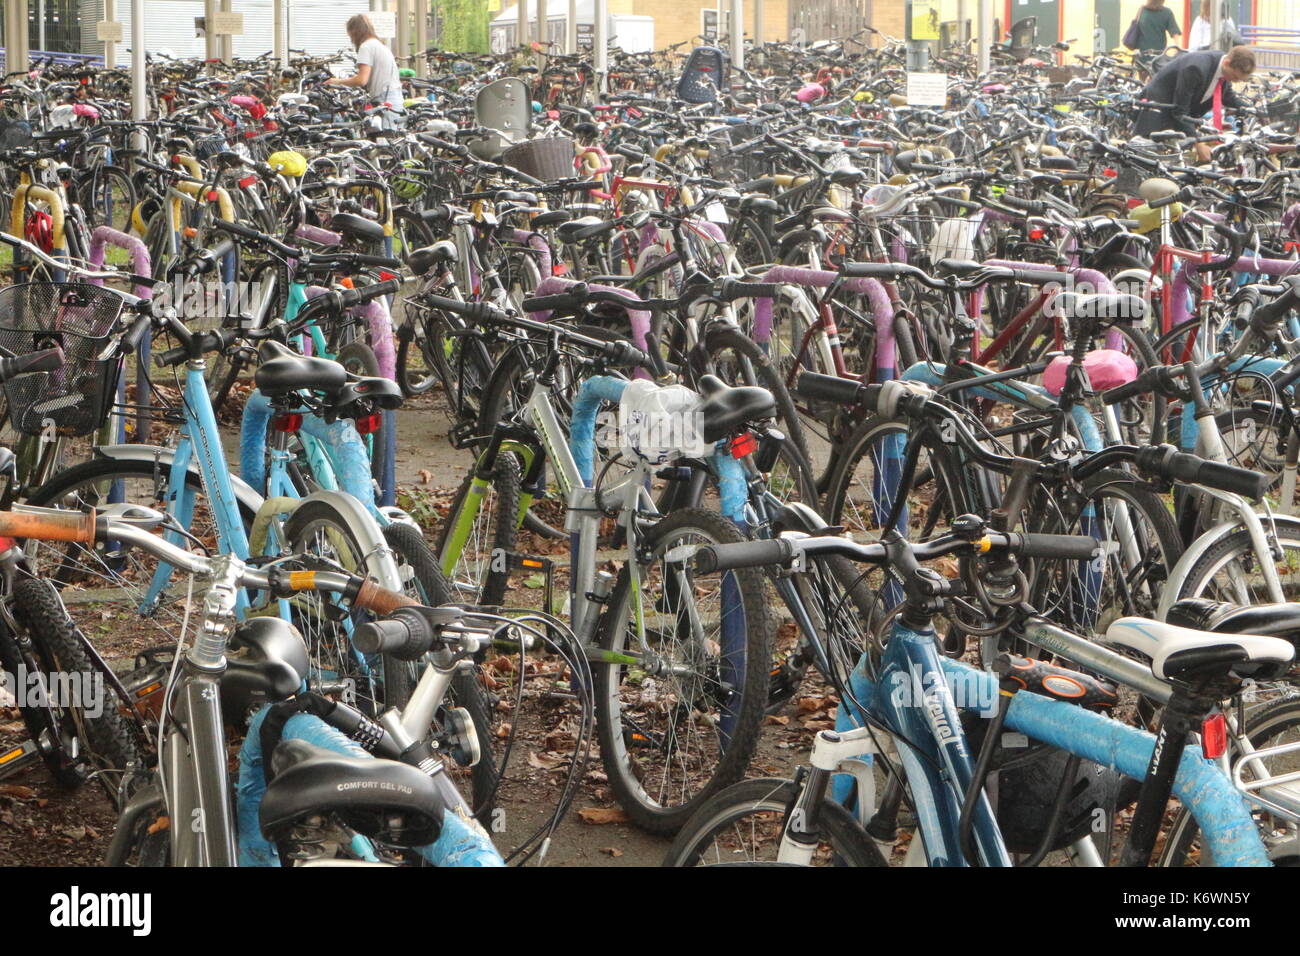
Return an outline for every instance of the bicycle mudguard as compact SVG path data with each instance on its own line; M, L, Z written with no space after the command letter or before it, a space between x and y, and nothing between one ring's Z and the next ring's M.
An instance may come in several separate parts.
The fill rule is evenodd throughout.
M340 420L328 425L318 416L308 413L303 416L302 430L325 445L335 468L340 490L367 504L374 504L375 494L370 471L370 456L364 442L351 422ZM266 442L267 428L273 412L270 402L255 388L248 396L240 426L240 478L252 488L266 489Z
M151 463L157 461L170 467L174 461L176 449L153 445L125 443L127 444L99 445L95 450L96 456L119 461L143 461ZM231 474L230 478L237 502L251 513L255 514L263 504L264 496L239 476ZM196 478L201 476L197 465L191 458L187 473L193 474Z
M247 736L240 751L237 790L238 859L239 866L277 867L281 865L277 848L261 834L259 818L260 803L266 788L261 728L271 710L270 704L260 710L250 722ZM475 820L449 809L456 804L449 800L438 841L416 849L431 865L449 867L501 867L504 862L484 829ZM370 757L363 748L315 716L299 713L285 721L280 739L299 739L347 757ZM353 840L352 849L365 860L377 861L367 839Z
M1145 779L1155 741L1154 735L1082 708L1027 692L1015 693L1006 717L1006 727L1136 779ZM1212 762L1204 758L1193 745L1185 748L1175 781L1174 794L1194 816L1218 866L1271 866L1246 799L1234 788L1229 778ZM946 658L940 662L949 681L975 691L976 700L997 699L998 683L995 675Z

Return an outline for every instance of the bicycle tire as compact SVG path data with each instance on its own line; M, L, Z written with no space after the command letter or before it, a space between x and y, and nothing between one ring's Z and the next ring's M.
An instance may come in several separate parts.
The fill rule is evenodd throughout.
M679 674L669 674L670 689L664 700L690 701L691 712L705 712L699 704L717 705L718 722L707 724L711 729L722 726L724 705L732 716L727 744L717 739L718 760L705 770L698 761L712 762L704 752L707 741L702 735L681 748L675 742L689 734L674 721L670 733L664 733L662 778L680 761L683 768L692 761L707 777L703 783L683 780L692 790L684 800L669 803L663 796L668 788L661 782L656 799L642 783L646 774L654 772L649 751L658 750L644 723L630 718L621 695L654 712L659 693L624 664L595 665L596 721L601 756L613 794L635 824L648 832L666 835L676 832L706 799L743 776L756 750L768 697L773 625L768 613L765 576L759 568L745 568L720 574L716 588L728 608L744 613L742 618L719 616L719 640L704 642L717 646L716 660L691 666L693 687L684 688ZM642 545L648 555L663 555L671 545L691 537L719 543L745 540L732 522L715 513L687 507L664 517L645 532ZM597 626L597 642L602 652L623 655L629 637L628 616L632 602L652 592L653 562L636 593L632 593L629 571L625 564ZM690 611L675 611L672 632L680 631L684 612L689 623L707 619L694 605ZM730 642L744 641L743 668L725 647L729 640L723 629L730 629ZM692 606L701 587L699 576L689 579ZM724 694L716 693L724 688L728 663L733 686ZM657 611L652 603L648 615L643 604L639 616L652 619ZM700 673L711 667L716 673L712 686L704 686L711 675ZM687 648L692 655L713 650L708 646ZM645 754L645 760L632 757L633 752Z
M741 781L721 791L702 804L677 835L661 866L678 867L701 865L701 860L708 852L709 843L722 831L755 814L775 814L783 820L799 794L795 784L788 780L758 778ZM824 798L820 810L820 822L829 845L830 859L840 865L859 867L883 867L887 864L876 844L847 809L829 798ZM718 863L737 865L764 865L757 861L722 861Z
M520 487L519 465L513 454L499 454L489 484L492 497L486 515L480 502L474 525L457 554L451 553L452 537L466 508L475 506L470 494L477 466L462 481L440 530L435 550L439 565L448 581L453 599L458 603L499 605L504 598L509 576L505 567L492 562L492 554L513 551L517 540ZM473 548L472 554L465 555L465 548Z

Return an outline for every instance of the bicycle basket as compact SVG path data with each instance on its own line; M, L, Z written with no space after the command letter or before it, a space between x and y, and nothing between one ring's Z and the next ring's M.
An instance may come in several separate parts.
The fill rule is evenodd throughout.
M200 161L207 162L220 153L229 149L225 136L221 134L216 134L200 138L195 141L195 155Z
M0 289L0 346L17 356L56 346L62 348L66 360L59 370L20 375L3 384L12 426L19 432L38 436L51 423L61 435L74 436L90 435L103 423L112 405L122 364L111 340L123 308L122 299L103 288L87 284L33 282Z
M574 141L568 137L553 137L523 142L510 147L502 153L501 163L547 183L574 176L576 151Z
M31 123L23 120L0 119L0 150L9 150L30 147L33 142Z

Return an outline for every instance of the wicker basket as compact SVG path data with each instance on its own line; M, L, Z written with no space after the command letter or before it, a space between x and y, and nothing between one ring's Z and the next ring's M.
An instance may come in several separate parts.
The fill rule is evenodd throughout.
M554 137L526 141L510 147L502 153L501 160L503 164L544 182L554 182L575 175L575 164L576 152L574 140L568 137Z

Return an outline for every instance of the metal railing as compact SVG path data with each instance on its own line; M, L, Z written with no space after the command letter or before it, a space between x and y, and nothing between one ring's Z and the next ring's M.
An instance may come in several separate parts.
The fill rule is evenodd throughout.
M1244 42L1252 47L1256 57L1257 66L1262 69L1300 72L1300 29L1244 25L1239 28Z

